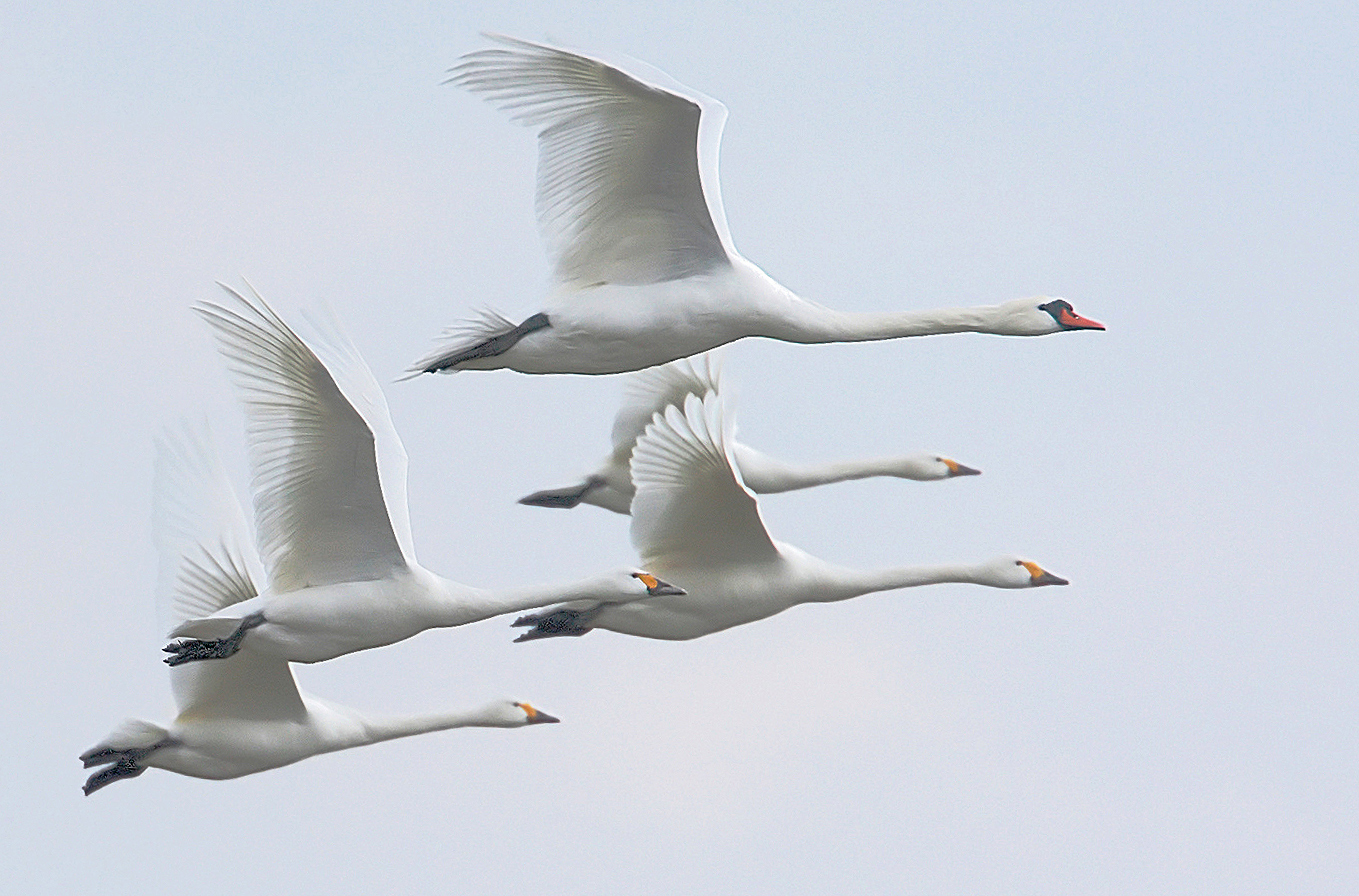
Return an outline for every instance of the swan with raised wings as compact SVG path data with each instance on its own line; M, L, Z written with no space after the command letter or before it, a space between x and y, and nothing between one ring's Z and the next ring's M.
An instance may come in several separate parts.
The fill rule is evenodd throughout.
M519 500L525 505L555 508L572 508L584 502L622 514L629 514L634 491L629 465L635 444L655 414L670 405L683 406L686 395L720 391L720 360L717 351L636 372L631 376L612 428L613 450L600 467L575 486L538 491ZM928 453L816 464L794 464L770 457L736 440L731 444L733 461L743 483L755 494L770 494L855 479L883 476L929 481L979 474L977 470L940 455Z
M382 392L354 346L331 324L314 341L325 362L256 295L254 303L225 286L231 300L224 305L201 303L194 308L209 324L244 396L259 546L268 574L267 587L257 596L187 618L169 634L178 640L165 647L169 665L229 657L241 647L282 659L312 663L359 650L395 643L430 628L454 626L567 600L587 599L609 603L678 593L677 589L642 571L618 570L572 583L489 590L460 584L430 573L415 561L406 502L406 455L392 424Z
M410 374L507 368L526 373L606 374L635 370L690 356L743 337L760 336L798 343L851 342L970 331L1022 337L1105 327L1077 314L1066 299L1042 297L1014 300L995 305L913 312L841 313L798 297L737 253L725 220L717 179L718 145L726 108L655 71L644 81L601 61L569 51L499 36L500 46L469 52L453 70L452 82L482 94L523 123L538 129L539 153L536 206L538 220L554 269L554 283L541 310L517 323L490 311L449 330L442 345L411 365Z
M718 394L710 391L701 397L694 394L656 414L634 449L630 468L637 491L632 503L631 537L644 562L687 592L667 601L639 601L617 607L583 600L519 618L512 624L531 628L516 640L582 635L596 628L655 639L687 640L765 618L802 603L841 601L869 593L946 582L974 583L1003 589L1069 584L1029 560L1006 556L984 563L860 571L830 564L788 544L774 541L765 528L755 495L743 484L731 450L731 425Z
M169 670L179 716L167 726L130 718L80 757L86 768L98 767L83 786L86 796L117 780L136 777L151 766L198 778L225 779L283 766L317 754L433 731L467 726L508 728L560 721L526 703L504 700L470 711L386 719L370 717L300 692L286 660L245 651L219 662L182 666ZM251 551L245 519L220 462L205 437L186 431L185 436L163 439L158 446L155 482L154 517L160 568L157 601L163 620L190 618L255 598L259 564Z

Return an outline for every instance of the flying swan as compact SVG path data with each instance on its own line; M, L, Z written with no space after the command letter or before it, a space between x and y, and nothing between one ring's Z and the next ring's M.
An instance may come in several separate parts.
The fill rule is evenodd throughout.
M835 566L770 537L761 518L756 498L741 480L732 451L732 431L718 394L710 391L702 396L692 394L656 415L635 447L630 465L637 492L632 503L631 537L644 562L688 593L666 601L639 601L617 607L583 600L519 618L513 625L531 627L518 641L557 636L580 636L595 628L656 639L687 640L765 618L802 603L840 601L869 593L944 582L974 583L1003 589L1069 584L1030 561L1006 556L986 563L861 571Z
M443 344L411 365L410 374L507 368L526 373L609 374L645 368L695 354L749 335L800 343L849 342L971 331L1019 337L1105 327L1076 313L1064 298L1016 299L999 305L914 312L848 313L835 311L796 296L737 253L727 227L717 177L718 145L727 110L718 102L686 88L654 69L649 84L603 62L568 51L511 38L492 37L502 45L471 52L452 71L451 82L484 95L518 121L539 130L536 216L554 268L554 283L540 311L516 323L492 311L450 329Z
M600 467L575 486L538 491L519 500L524 505L568 509L584 502L622 514L629 514L634 491L629 464L636 444L655 413L671 405L683 406L686 395L720 391L720 359L712 352L640 371L631 376L612 428L613 450ZM735 440L731 445L734 465L746 487L756 494L769 494L861 478L891 476L919 481L932 481L981 473L948 457L932 453L818 464L791 464L771 457Z
M508 728L559 721L527 703L503 700L469 712L447 712L393 719L371 718L300 692L286 660L245 651L219 662L182 666L169 670L179 716L167 726L130 718L80 757L86 768L98 767L82 787L86 796L115 781L140 776L149 766L199 778L226 779L280 767L314 755L432 731L468 726ZM187 431L182 438L170 437L158 443L154 498L155 533L161 565L156 599L164 618L191 618L255 598L259 564L250 546L245 520L227 477L207 439Z
M229 657L241 647L276 658L310 663L406 639L428 628L462 625L504 613L580 599L610 603L682 592L645 572L618 570L569 584L489 590L459 584L431 573L415 562L406 501L406 454L393 427L381 389L355 348L332 324L322 327L316 343L326 362L294 333L256 293L254 303L226 286L227 304L201 303L194 308L209 324L244 396L259 547L268 574L267 585L258 595L189 616L170 632L169 665Z

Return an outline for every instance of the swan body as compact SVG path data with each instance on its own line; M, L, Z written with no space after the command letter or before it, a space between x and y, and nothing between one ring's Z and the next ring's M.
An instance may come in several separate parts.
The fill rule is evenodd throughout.
M718 188L717 153L726 109L656 71L647 83L603 62L565 50L509 38L496 38L502 46L467 53L449 80L485 96L525 124L539 129L537 216L554 268L554 282L539 312L517 325L492 311L449 331L444 344L410 366L411 374L506 368L526 373L608 374L645 368L698 353L744 337L758 336L800 343L863 341L960 332L1031 336L1104 326L1077 315L1065 299L1020 299L997 305L915 312L843 313L800 298L739 254L731 240Z
M1008 555L985 563L861 571L829 564L793 546L772 540L763 523L754 494L743 484L731 450L731 425L723 413L720 396L711 390L701 397L693 394L657 414L637 443L632 460L632 477L637 489L632 505L631 535L635 546L648 565L685 590L685 595L666 601L639 601L623 606L608 606L595 602L578 602L522 617L513 624L532 628L517 640L583 634L595 628L655 639L687 640L765 618L802 603L839 601L870 593L947 582L969 583L1011 589L1068 583L1030 561Z
M584 502L622 514L628 514L635 491L629 469L634 446L655 413L671 405L683 405L688 394L701 396L710 391L720 393L720 369L713 352L636 372L630 379L623 403L615 418L612 432L613 450L600 467L575 486L540 491L519 500L521 504L568 509ZM733 463L746 487L756 494L769 494L862 478L888 476L921 481L932 481L980 473L954 460L931 453L815 464L793 464L771 457L735 440L731 445Z
M267 587L252 597L183 614L169 637L181 639L166 648L170 665L229 656L241 649L296 662L317 662L355 651L394 643L429 628L453 626L566 600L622 601L674 593L675 589L641 571L617 570L573 583L490 590L462 585L431 573L415 561L405 497L405 454L391 422L380 388L355 348L332 327L321 332L316 344L325 361L256 295L254 303L229 288L227 305L203 303L195 308L210 325L245 397L259 544L268 572Z
M87 795L115 781L138 776L149 766L208 780L232 778L289 764L314 755L432 731L461 727L515 727L558 720L525 703L502 700L474 710L389 719L367 717L355 711L300 692L286 660L244 650L220 661L175 667L169 671L179 713L172 723L164 726L141 720L128 720L80 757L86 768L97 768L83 787ZM255 599L259 565L248 545L246 522L219 461L205 440L186 433L186 438L163 440L159 446L156 474L155 520L161 572L157 598L163 615L173 618L217 605L227 606Z

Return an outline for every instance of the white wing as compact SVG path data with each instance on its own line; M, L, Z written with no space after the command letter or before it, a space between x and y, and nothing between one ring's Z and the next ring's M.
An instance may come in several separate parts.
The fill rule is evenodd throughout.
M659 72L652 80L667 81L680 92L646 84L603 62L557 48L496 36L504 46L469 52L453 70L450 81L486 96L521 122L540 128L537 209L540 227L560 281L584 285L607 283L641 284L683 278L727 264L733 253L718 191L717 150L726 111L718 102L681 87Z
M229 480L204 428L186 426L167 432L157 441L153 502L154 537L159 559L157 602L159 620L166 631L187 620L207 617L227 606L254 597L263 578L246 521Z
M331 362L329 368L256 294L254 303L224 285L232 298L227 307L203 302L194 308L210 325L244 395L259 546L274 591L293 591L307 586L376 579L413 562L405 489L405 453L393 428L380 388L353 345L335 334L317 342Z
M656 416L634 448L631 470L636 492L632 505L631 537L644 565L655 564L662 568L671 564L706 567L773 560L780 555L763 524L755 497L741 482L730 453L731 426L724 418L720 395L711 391L702 397L690 394L681 408L672 404Z
M163 621L170 627L179 622L208 615L224 607L252 598L258 593L259 564L251 548L247 523L226 474L205 432L187 427L165 435L157 444L153 505L154 536L159 557L157 601ZM306 712L287 662L241 652L229 659L181 665L170 670L171 684L181 715L263 719L301 719Z
M670 405L683 406L688 395L693 394L701 397L709 391L720 392L720 353L715 351L639 371L628 377L621 406L615 417L611 435L615 452L623 457L629 455L655 414Z

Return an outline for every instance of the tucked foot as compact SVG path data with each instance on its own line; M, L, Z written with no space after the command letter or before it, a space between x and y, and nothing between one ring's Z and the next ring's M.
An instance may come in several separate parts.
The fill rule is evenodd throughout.
M168 745L171 741L164 741L151 746L122 749L108 748L87 753L80 757L85 768L101 765L107 765L90 776L81 788L86 796L117 780L137 777L146 770L146 766L142 764L146 757L160 747Z
M123 778L134 778L146 771L146 766L138 764L137 760L130 758L122 758L91 775L82 787L83 793L87 796L107 785Z
M198 660L224 658L229 657L239 650L246 633L251 629L265 622L264 614L257 612L244 617L236 630L230 635L224 638L213 640L183 639L164 646L163 651L172 654L163 660L167 665L174 666Z
M599 477L592 476L579 486L539 491L519 499L518 503L526 505L553 508L568 509L576 507L590 491L604 484L604 480Z
M531 630L514 639L516 643L550 637L581 636L593 630L587 623L598 613L598 607L590 610L579 610L561 609L546 613L525 615L516 619L512 626L517 627L533 626Z
M459 364L482 358L493 357L504 353L526 335L551 325L548 316L537 312L509 331L497 335L469 348L436 358L419 368L420 372L429 373L437 373L456 368Z

